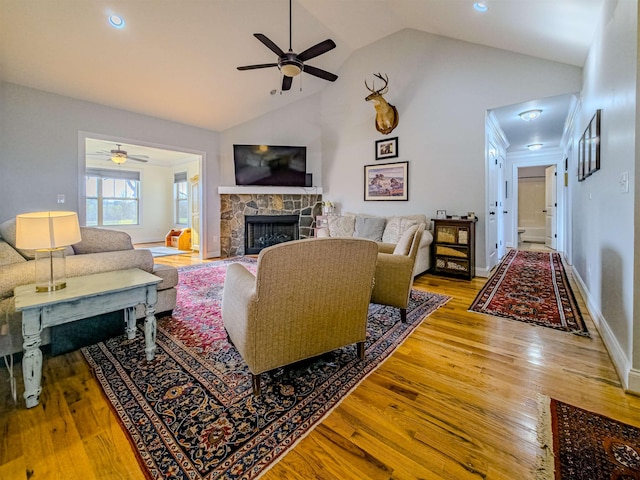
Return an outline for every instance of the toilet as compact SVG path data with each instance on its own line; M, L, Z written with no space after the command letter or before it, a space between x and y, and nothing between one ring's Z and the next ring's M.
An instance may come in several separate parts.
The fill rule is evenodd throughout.
M524 241L522 239L522 235L526 230L523 228L518 228L517 233L518 231L518 244L520 244Z

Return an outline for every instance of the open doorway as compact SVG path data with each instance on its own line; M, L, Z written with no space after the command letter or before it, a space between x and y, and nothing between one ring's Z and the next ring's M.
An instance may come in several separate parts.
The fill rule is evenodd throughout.
M524 244L536 244L533 248L542 245L554 250L557 248L557 204L555 178L556 174L556 165L544 165L518 168L517 185L517 200L514 204L517 233L517 248L524 248Z
M519 241L563 251L565 243L566 209L566 188L564 182L566 168L565 155L563 151L567 120L575 109L577 102L575 93L561 95L495 108L490 111L507 141L503 186L504 197L503 210L504 218L501 241L509 248L518 248Z
M79 136L79 160L83 174L79 180L79 217L82 225L121 230L130 234L133 244L147 244L165 242L170 232L178 230L189 232L189 242L181 245L201 258L205 248L202 244L203 233L202 191L200 187L202 176L203 153L186 151L178 147L154 145L137 140L117 138L96 134L81 132Z

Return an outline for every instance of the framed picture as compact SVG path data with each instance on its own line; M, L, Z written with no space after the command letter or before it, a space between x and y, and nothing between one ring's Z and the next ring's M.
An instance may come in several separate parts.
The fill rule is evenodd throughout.
M328 228L328 220L327 216L323 215L318 215L320 216L316 216L316 228Z
M447 219L446 210L437 210L436 214L436 218L439 219Z
M408 162L397 162L397 163L369 165L364 165L364 178L365 184L364 201L370 201L388 200L403 201L408 201Z
M378 160L391 158L398 157L398 137L387 139L375 141L376 155L375 159Z
M599 108L594 116L593 116L585 133L586 138L585 143L585 148L588 148L588 156L589 160L588 167L588 171L589 175L600 169L600 133L601 111Z
M580 138L578 146L578 182L585 180L585 159L584 136Z

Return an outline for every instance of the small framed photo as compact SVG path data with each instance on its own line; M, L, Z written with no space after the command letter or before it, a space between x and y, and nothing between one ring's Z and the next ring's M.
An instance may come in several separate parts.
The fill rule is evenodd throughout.
M436 214L436 218L439 219L446 219L447 217L446 210L437 210Z
M398 136L390 139L379 140L375 142L376 151L376 155L375 159L378 160L391 158L398 157Z
M316 216L316 228L328 228L328 220L327 216L323 215L318 215L320 216Z
M365 184L364 201L370 201L387 200L408 201L408 162L396 162L398 163L367 165L364 166L364 178Z

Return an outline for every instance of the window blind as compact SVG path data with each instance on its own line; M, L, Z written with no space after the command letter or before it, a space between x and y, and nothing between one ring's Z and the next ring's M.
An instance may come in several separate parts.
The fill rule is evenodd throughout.
M103 168L86 168L86 175L89 176L101 178L122 179L140 181L140 171L122 170L114 170Z

